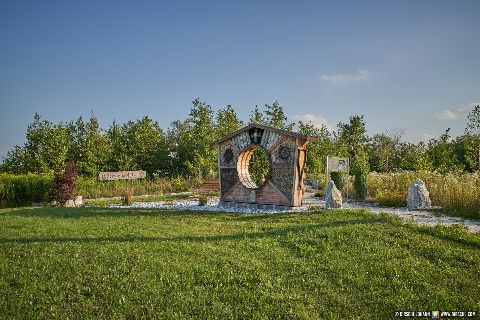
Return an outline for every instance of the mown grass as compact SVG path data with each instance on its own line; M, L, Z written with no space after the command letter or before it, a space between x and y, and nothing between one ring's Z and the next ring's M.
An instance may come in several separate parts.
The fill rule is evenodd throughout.
M125 210L102 208L22 208L0 210L0 315L6 319L23 318L81 318L120 319L149 318L180 319L353 319L391 319L395 310L480 310L480 235L467 233L462 227L422 227L411 224L402 224L398 218L359 211L312 212L300 214L239 214L205 213L152 210Z

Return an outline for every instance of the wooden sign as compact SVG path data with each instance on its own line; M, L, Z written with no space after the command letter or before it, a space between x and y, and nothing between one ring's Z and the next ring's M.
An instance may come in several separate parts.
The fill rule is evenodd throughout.
M101 181L118 180L131 179L135 179L146 178L146 171L121 171L117 172L100 172L99 174L99 178Z
M327 157L327 162L326 167L327 173L330 172L343 172L348 174L349 172L349 159L347 158L331 157Z

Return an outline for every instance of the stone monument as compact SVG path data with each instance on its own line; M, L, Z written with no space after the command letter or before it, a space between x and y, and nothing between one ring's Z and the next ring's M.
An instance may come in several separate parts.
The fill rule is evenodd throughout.
M408 189L407 202L407 206L409 210L413 210L428 209L431 207L431 201L429 197L429 193L426 187L424 182L420 179L416 179L412 185Z
M221 205L243 207L262 207L277 209L290 207L301 206L305 190L304 181L304 176L306 161L307 144L316 138L260 124L251 124L235 132L212 143L212 146L218 146L219 185ZM262 148L267 156L269 164L269 170L263 180L257 183L253 180L249 170L250 161L257 148Z
M326 191L324 196L325 204L325 209L343 208L342 207L342 197L341 192L337 189L333 180L330 180L327 186Z

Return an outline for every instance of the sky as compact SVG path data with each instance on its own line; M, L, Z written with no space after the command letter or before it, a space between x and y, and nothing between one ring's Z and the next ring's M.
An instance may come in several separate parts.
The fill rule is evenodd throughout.
M215 111L231 103L245 122L255 105L271 104L278 99L291 121L303 120L334 129L338 122L347 122L351 115L364 115L369 134L404 129L404 139L415 142L437 137L450 127L453 136L462 134L466 125L466 115L480 100L480 25L478 21L480 1L402 0L358 1L110 1L45 1L0 0L0 160L15 145L24 145L27 125L32 122L35 112L51 122L68 122L82 116L86 119L93 112L105 129L115 120L120 123L148 116L157 121L165 131L172 121L185 119L196 97L206 101Z

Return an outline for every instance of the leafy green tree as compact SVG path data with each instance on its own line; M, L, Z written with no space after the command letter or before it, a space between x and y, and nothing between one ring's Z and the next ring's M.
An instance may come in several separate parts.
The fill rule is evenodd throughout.
M149 177L165 174L165 170L168 152L166 137L157 122L145 115L143 118L135 121L129 121L121 126L115 122L112 124L107 132L109 143L111 149L110 156L108 163L110 168L115 171L122 170L145 170Z
M70 147L72 143L66 126L62 124L54 124L48 121L41 119L40 115L36 112L33 123L29 124L27 128L27 132L26 136L27 140L23 147L16 146L13 150L7 153L6 161L6 166L17 172L29 172L42 173L53 172L54 169L63 165L67 162L69 154Z
M237 114L234 109L231 105L227 105L227 106L221 109L217 113L215 127L216 138L220 138L228 135L238 130L243 126L243 122L238 118Z
M8 150L6 158L5 156L4 161L3 167L5 172L22 173L27 173L28 171L26 164L28 162L27 158L28 156L25 147L21 147L17 145L15 145L12 150Z
M450 132L450 127L438 139L431 139L428 144L428 153L431 160L432 160L433 168L438 171L444 173L458 170L460 169L453 144L450 141L451 137Z
M290 131L293 130L294 123L288 123L288 120L283 108L276 100L272 105L265 104L265 123L270 126Z
M112 124L107 131L107 138L108 138L111 150L110 151L110 156L108 162L108 166L109 170L115 171L119 171L130 170L134 167L134 160L129 150L130 150L128 138L129 124L120 125L114 120Z
M162 174L166 176L170 176L187 175L188 171L186 165L187 160L189 157L191 150L186 146L188 135L189 126L185 123L178 120L172 122L167 131L166 139L168 152L167 158L164 166Z
M370 142L368 150L369 154L369 160L370 166L373 171L382 172L390 172L400 167L401 156L400 153L401 138L402 134L401 132L388 132L386 133L378 134L374 135Z
M257 147L254 151L250 159L249 164L249 172L253 182L258 186L263 184L269 172L270 168L269 158L266 153L261 147Z
M192 102L193 106L190 111L189 115L186 120L190 128L188 145L192 146L193 154L193 158L188 160L187 166L189 167L189 171L201 178L207 176L211 176L215 174L217 170L217 150L211 147L211 143L215 140L216 136L215 133L214 114L212 109L209 105L197 98Z
M295 123L288 123L288 119L286 115L282 106L276 101L271 105L265 104L263 111L260 111L257 105L251 113L249 119L250 123L257 123L266 125L281 129L292 131Z
M107 136L101 132L97 118L92 114L88 123L85 123L81 116L76 122L72 122L67 126L72 140L72 144L70 153L73 159L75 159L80 174L91 177L97 176L100 171L107 170L108 161L110 157L110 143Z
M337 135L337 143L345 147L348 151L351 161L351 168L350 172L355 176L355 183L354 181L356 197L359 200L364 200L366 196L367 184L367 174L370 169L366 147L366 145L369 139L366 134L366 128L363 116L355 115L350 117L349 123L344 123L340 122L337 126L338 130Z
M127 124L127 139L128 143L127 150L129 154L129 158L133 160L132 169L139 170L145 170L150 177L152 177L159 172L168 154L165 136L158 123L146 116L141 119L134 122L130 121Z
M413 171L422 170L432 170L433 166L432 162L429 156L427 147L425 143L421 142L416 145L412 143L407 143L405 142L400 144L400 169L405 170Z
M266 124L266 119L265 121L263 113L259 110L258 105L255 105L254 109L251 113L249 118L249 122L251 123Z
M214 113L212 109L209 105L197 98L192 103L193 105L186 120L182 122L178 121L173 122L168 131L167 138L169 150L169 155L171 166L169 171L176 171L182 175L189 175L203 178L203 177L216 175L217 169L217 150L209 145L218 137L215 131Z
M472 137L469 144L468 149L468 158L470 166L476 168L476 170L480 170L480 105L476 105L471 112L470 111L467 117L468 121L467 126L465 130L466 134ZM473 164L473 158L474 150L476 150L477 159L475 167Z
M357 200L365 200L367 195L367 175L370 170L367 153L362 149L356 153L354 160L352 164L350 172L354 175L354 180L355 196Z
M366 134L366 128L364 118L364 116L355 115L351 116L348 123L344 123L340 122L337 126L338 129L337 134L338 143L347 147L350 157L354 160L359 153L364 153L366 145L369 139Z
M306 171L308 176L319 178L326 173L325 172L326 160L327 156L344 156L335 145L332 135L324 124L319 128L314 126L311 122L307 123L300 121L298 123L299 133L317 138L315 141L311 141L308 145L308 150Z
M467 134L456 137L451 141L456 159L457 159L459 167L463 170L470 172L474 171L477 164L476 153L476 149L472 148L475 144L475 141L473 137Z

